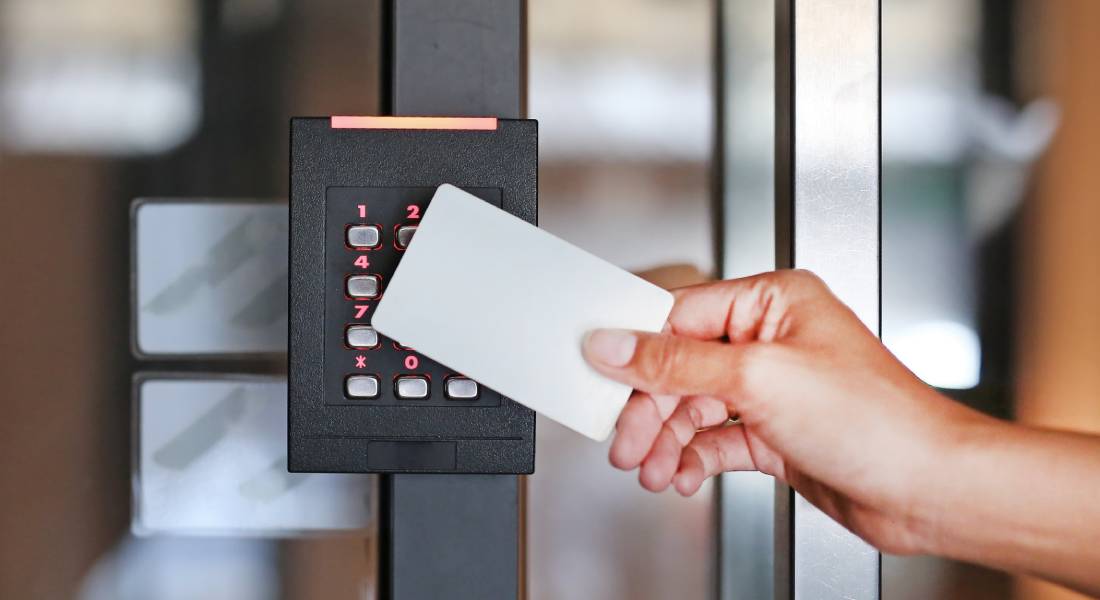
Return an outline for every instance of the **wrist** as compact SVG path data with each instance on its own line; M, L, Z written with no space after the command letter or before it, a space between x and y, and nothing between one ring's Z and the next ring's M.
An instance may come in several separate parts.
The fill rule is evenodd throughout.
M956 404L962 413L950 415L940 423L941 435L934 445L932 462L926 473L927 484L921 486L914 525L919 553L959 558L965 558L960 552L961 533L974 528L973 517L968 510L981 497L978 491L987 487L982 482L993 474L997 461L990 461L989 452L996 442L1009 434L1011 428L1009 424Z

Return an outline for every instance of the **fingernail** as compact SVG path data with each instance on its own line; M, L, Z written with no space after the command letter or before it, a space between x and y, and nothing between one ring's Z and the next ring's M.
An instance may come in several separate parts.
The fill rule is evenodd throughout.
M621 367L629 363L635 351L637 340L634 334L626 331L606 329L601 329L590 332L584 342L584 349L587 356L592 360L608 366Z

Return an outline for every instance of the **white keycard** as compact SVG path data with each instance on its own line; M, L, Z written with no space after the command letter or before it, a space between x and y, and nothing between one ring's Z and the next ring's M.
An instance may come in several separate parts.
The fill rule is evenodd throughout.
M441 185L433 197L414 236L373 315L372 324L381 333L592 439L603 440L609 435L632 389L601 376L584 361L580 349L585 333L596 328L619 328L660 332L673 306L673 295L451 185Z

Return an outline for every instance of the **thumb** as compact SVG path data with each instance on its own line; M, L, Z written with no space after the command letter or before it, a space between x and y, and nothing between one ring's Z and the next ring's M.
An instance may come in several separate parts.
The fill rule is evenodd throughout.
M666 334L656 334L614 329L601 329L590 332L583 341L582 351L585 358L599 373L648 393L682 395L706 394L732 399L738 395L746 347L717 341L706 341Z

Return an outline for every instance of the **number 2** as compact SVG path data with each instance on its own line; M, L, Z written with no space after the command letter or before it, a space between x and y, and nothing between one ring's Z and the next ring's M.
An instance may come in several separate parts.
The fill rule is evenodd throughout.
M420 206L413 204L411 204L406 207L407 213L407 218L412 219L420 219Z

